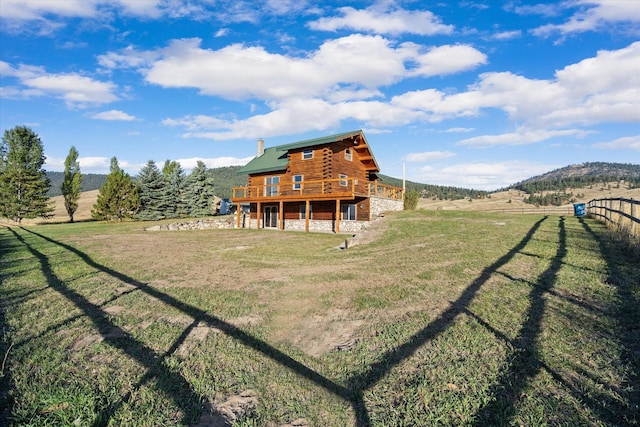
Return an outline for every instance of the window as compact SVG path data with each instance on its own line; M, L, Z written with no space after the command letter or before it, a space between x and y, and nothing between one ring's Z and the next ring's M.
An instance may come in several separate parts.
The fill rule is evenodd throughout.
M303 175L294 175L293 178L293 190L301 190L302 187L301 184L303 180Z
M341 206L342 218L342 220L356 221L356 205L354 204L345 204Z
M305 220L306 218L305 214L306 212L306 204L305 206L304 204L299 206L300 218L301 220ZM309 217L311 220L313 216L312 213L312 206L313 205L309 204Z
M348 161L352 161L353 157L351 148L346 148L345 153L345 159Z
M348 178L347 175L343 174L340 174L340 180L339 182L340 186L346 186L348 185L347 178Z
M265 177L265 196L269 197L272 196L277 196L278 194L279 179L278 175L273 177Z
M308 150L304 150L302 154L302 159L305 160L312 159L313 157L313 150L309 149Z

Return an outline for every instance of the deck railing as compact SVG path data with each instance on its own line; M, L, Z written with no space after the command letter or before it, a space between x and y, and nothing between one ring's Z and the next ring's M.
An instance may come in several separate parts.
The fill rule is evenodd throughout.
M287 181L274 184L266 184L255 186L236 187L232 189L232 200L250 201L255 200L264 200L274 197L287 199L308 198L323 198L327 199L335 197L374 196L402 200L404 189L375 182L360 186L357 178L334 178L332 179L301 181L297 182Z

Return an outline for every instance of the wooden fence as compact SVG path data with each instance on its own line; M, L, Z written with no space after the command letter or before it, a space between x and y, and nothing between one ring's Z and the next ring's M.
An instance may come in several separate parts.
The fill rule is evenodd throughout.
M587 203L587 213L595 218L599 220L604 221L620 230L628 232L634 236L640 236L640 201L632 199L622 198L604 198L600 199L593 199Z

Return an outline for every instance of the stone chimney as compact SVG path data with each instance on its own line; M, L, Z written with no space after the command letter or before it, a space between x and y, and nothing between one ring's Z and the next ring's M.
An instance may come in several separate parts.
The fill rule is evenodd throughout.
M264 155L264 140L261 138L260 137L257 141L257 156L260 157L263 153Z

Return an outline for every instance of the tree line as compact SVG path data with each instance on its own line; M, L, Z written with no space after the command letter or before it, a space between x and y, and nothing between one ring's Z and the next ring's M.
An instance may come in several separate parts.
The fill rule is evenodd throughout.
M152 159L144 166L137 177L133 178L120 168L117 158L113 157L110 164L110 172L105 178L92 211L92 218L106 221L127 219L150 220L173 218L208 216L215 213L214 177L202 161L198 161L196 166L188 176L178 162L169 160L165 162L161 171ZM28 127L18 126L10 130L5 131L0 146L0 215L20 223L23 219L40 217L47 218L52 217L53 207L48 199L51 183L42 166L45 160L43 144L39 136ZM69 220L73 222L81 192L83 178L78 160L79 152L72 146L65 160L65 167L60 188Z
M589 188L600 185L605 187L610 185L611 182L616 182L619 187L622 180L628 189L640 188L640 176L628 176L622 177L618 175L584 175L580 176L561 177L549 179L543 179L517 184L511 187L531 195L538 193L549 191L561 192L565 192L570 189L585 188Z

